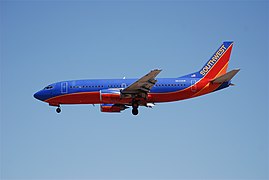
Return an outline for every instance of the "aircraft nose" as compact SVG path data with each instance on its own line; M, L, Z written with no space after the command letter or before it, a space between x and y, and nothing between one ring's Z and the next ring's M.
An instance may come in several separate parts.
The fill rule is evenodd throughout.
M41 92L39 91L37 92L33 95L36 99L41 100Z

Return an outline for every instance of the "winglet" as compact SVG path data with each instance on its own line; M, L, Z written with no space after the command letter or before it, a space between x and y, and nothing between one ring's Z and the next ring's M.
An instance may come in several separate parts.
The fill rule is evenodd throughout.
M227 73L220 76L216 78L211 81L213 83L222 83L230 81L240 70L241 69L235 69L231 71L230 71Z

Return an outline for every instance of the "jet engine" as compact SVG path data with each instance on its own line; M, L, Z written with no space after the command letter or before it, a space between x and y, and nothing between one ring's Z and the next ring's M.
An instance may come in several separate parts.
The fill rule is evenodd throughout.
M119 101L121 96L121 94L120 90L116 89L103 89L105 90L101 90L100 93L100 101L104 103L115 103Z
M127 106L120 104L101 104L100 107L101 112L120 112L128 108Z

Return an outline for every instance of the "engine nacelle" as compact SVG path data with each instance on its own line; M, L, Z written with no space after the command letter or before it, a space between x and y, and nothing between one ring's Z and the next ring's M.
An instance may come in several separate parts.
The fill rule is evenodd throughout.
M104 103L115 103L119 101L121 96L121 94L120 90L116 89L103 89L105 90L101 90L100 93L100 101Z
M127 106L119 104L101 104L100 107L101 112L120 112L126 109L127 108L128 108Z

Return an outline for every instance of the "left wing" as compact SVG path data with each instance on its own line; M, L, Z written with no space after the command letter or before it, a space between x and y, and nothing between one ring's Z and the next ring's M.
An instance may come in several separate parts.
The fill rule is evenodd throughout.
M142 93L147 94L150 90L155 84L157 82L156 77L161 71L160 69L156 69L154 70L153 70L141 78L137 80L137 81L130 85L126 88L122 90L121 91L122 94L137 94Z

